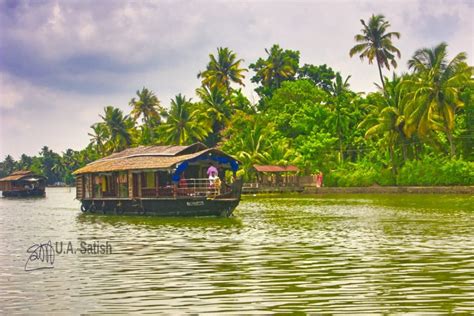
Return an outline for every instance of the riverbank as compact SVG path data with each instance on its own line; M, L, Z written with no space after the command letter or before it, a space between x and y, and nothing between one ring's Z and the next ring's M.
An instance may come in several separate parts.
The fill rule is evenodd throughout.
M372 186L368 187L323 187L319 188L315 187L306 187L302 193L319 194L342 193L379 193L383 194L402 193L427 194L474 194L474 186Z
M358 187L320 187L320 188L311 186L312 187L273 187L243 188L243 194L274 193L283 193L296 192L306 194L373 194L389 194L402 193L425 194L474 194L474 186L380 186Z

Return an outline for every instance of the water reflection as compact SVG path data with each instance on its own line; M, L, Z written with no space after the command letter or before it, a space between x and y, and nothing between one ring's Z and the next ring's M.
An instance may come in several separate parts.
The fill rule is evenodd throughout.
M279 196L246 197L236 211L234 218L166 218L92 215L80 214L77 201L72 200L73 194L58 189L48 191L48 197L42 201L0 201L0 264L0 295L4 302L0 307L1 314L27 310L33 298L37 312L109 313L138 311L156 313L291 313L296 311L337 313L406 313L469 313L474 311L474 242L472 196L413 196L401 195L379 196ZM113 247L113 254L104 256L90 255L59 255L52 271L27 273L23 271L25 247L33 240L70 241L75 244L94 241L109 241Z
M78 214L76 218L77 223L82 225L101 224L107 224L113 226L124 226L128 225L159 228L169 226L185 228L194 228L203 227L207 229L211 228L214 229L236 227L242 226L241 218L232 217L228 218L210 217L184 217L186 218L170 217L142 216L128 216L110 215L88 214Z

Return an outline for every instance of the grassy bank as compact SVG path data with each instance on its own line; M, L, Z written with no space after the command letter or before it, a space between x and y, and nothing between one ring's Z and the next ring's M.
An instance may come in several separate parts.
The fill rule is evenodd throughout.
M407 161L399 170L388 169L381 166L370 164L348 164L325 175L324 185L328 187L357 187L380 186L470 186L474 185L474 162L459 160L442 159L430 157L426 157L420 160Z

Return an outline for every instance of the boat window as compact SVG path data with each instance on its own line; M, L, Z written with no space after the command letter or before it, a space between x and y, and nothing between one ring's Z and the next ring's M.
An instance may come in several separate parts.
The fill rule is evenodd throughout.
M164 187L172 185L172 178L171 174L167 171L158 171L158 182L160 187Z
M144 172L143 174L142 183L142 187L147 188L152 188L156 187L155 180L155 173L153 172Z
M118 177L119 189L119 193L120 197L128 197L128 173L126 172L120 172Z

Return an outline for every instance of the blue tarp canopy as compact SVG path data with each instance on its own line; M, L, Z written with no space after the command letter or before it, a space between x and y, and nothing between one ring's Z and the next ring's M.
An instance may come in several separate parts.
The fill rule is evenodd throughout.
M234 173L239 169L238 162L234 159L227 156L221 156L214 154L210 153L206 153L200 156L181 162L174 172L172 176L172 180L176 182L180 180L181 175L188 167L190 163L202 160L211 160L216 162L219 164L230 164L231 169Z

